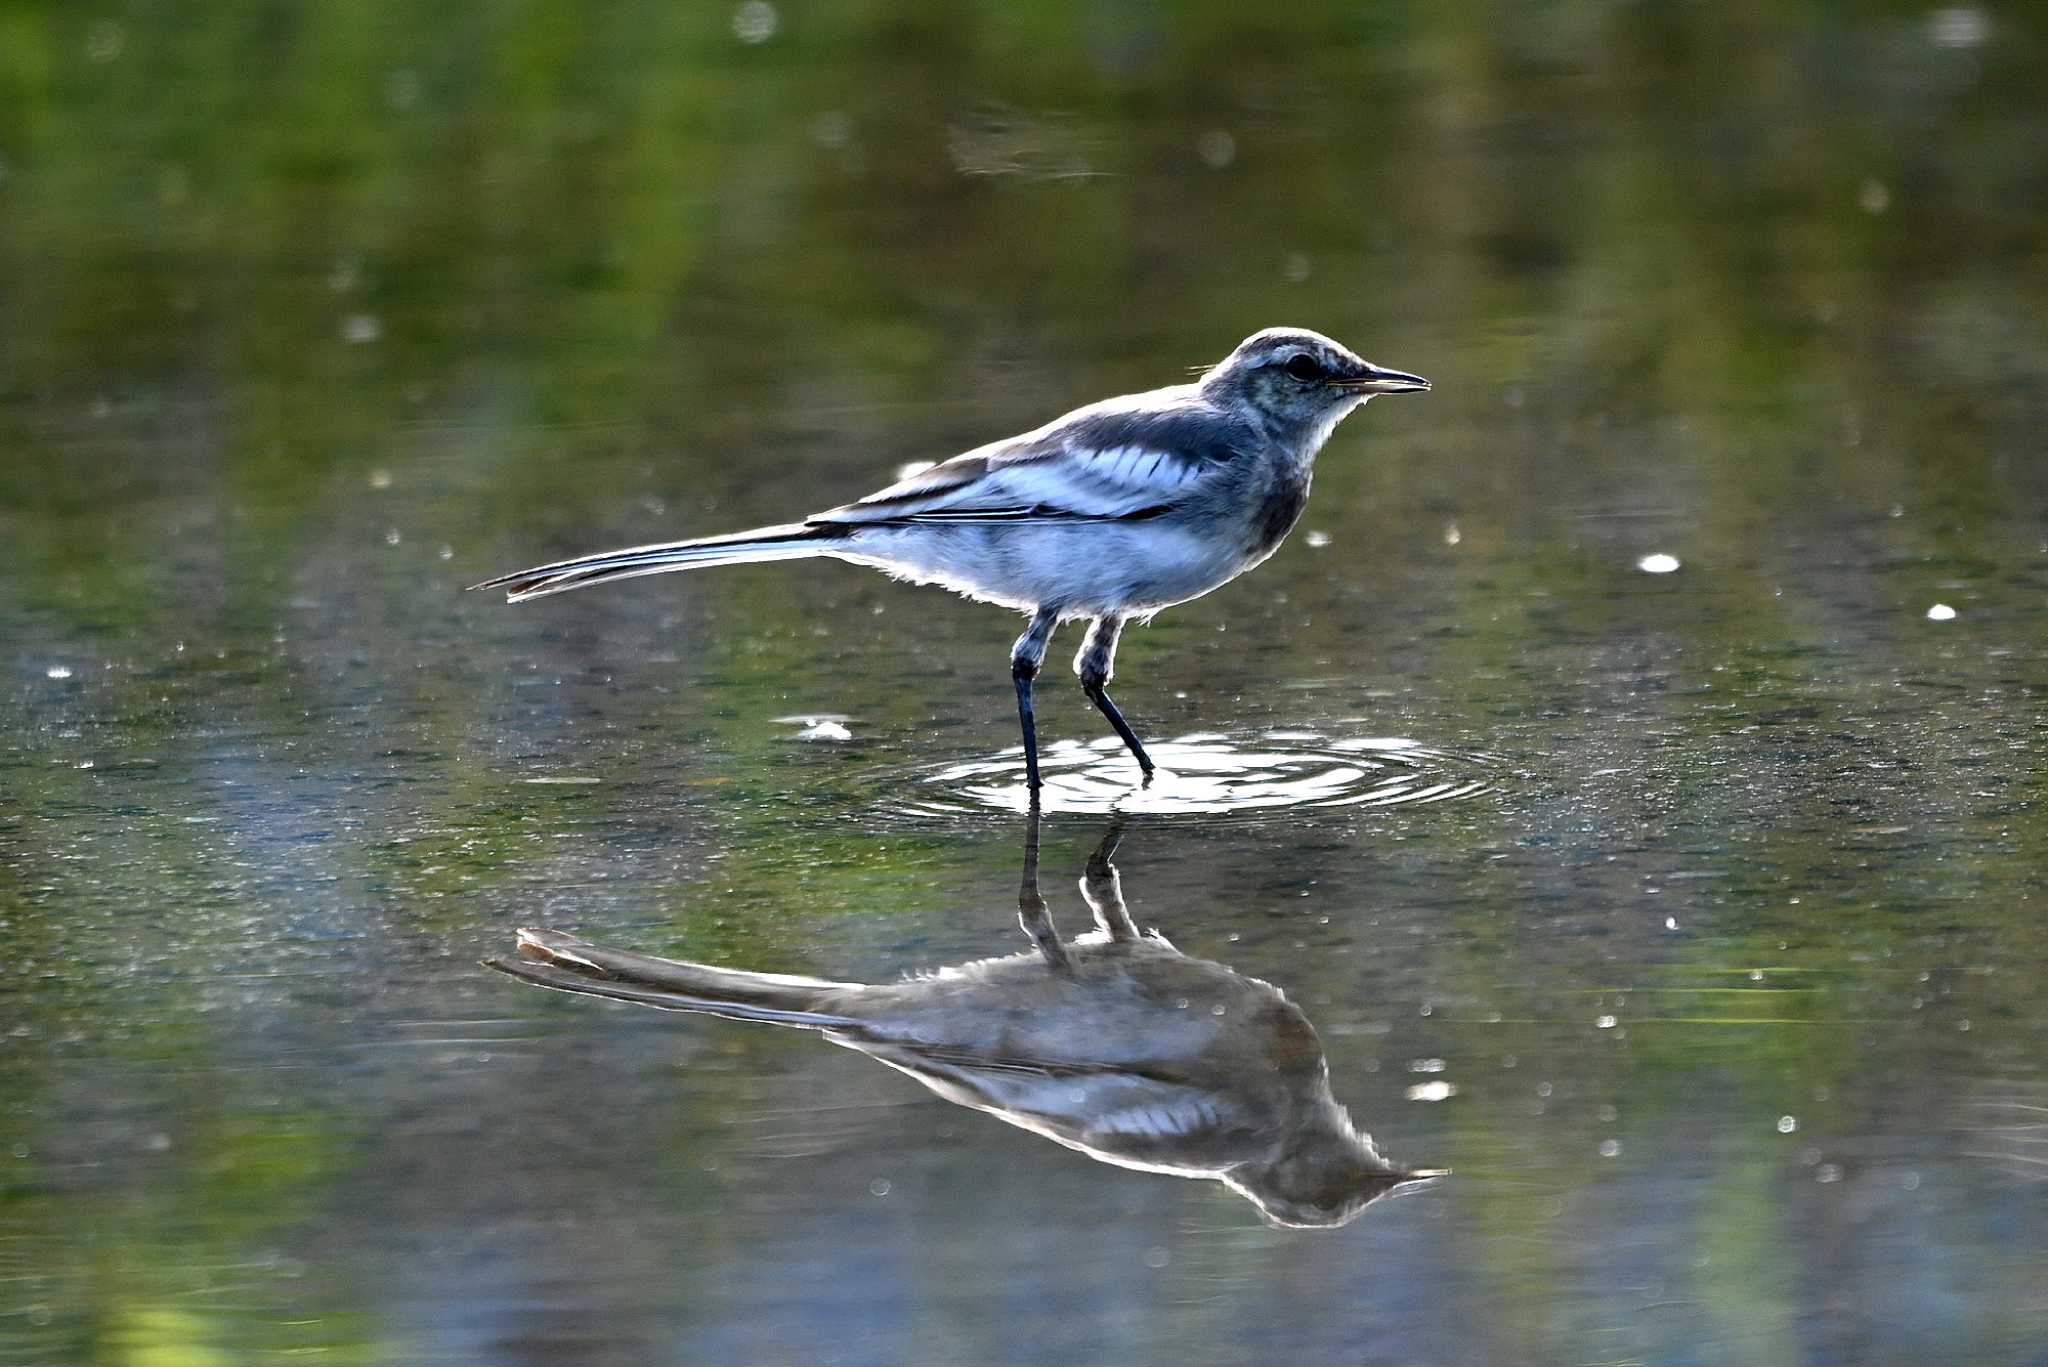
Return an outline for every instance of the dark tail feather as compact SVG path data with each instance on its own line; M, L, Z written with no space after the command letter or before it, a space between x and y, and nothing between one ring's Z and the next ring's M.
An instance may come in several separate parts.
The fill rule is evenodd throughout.
M861 985L784 975L748 972L605 949L574 936L542 929L520 929L517 959L485 959L484 966L542 987L675 1010L819 1029L852 1027L857 1021L829 1007L862 989Z
M716 537L627 548L538 566L471 585L472 589L505 588L508 601L516 602L619 579L714 565L812 557L825 554L844 537L844 529L827 525L787 524Z

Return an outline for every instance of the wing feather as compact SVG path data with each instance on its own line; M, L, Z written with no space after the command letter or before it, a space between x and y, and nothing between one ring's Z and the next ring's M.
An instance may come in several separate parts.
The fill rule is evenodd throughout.
M1200 488L1250 442L1226 415L1190 399L1186 387L1085 408L1040 430L972 451L904 479L856 502L812 515L810 523L1001 523L1135 519L1162 515Z

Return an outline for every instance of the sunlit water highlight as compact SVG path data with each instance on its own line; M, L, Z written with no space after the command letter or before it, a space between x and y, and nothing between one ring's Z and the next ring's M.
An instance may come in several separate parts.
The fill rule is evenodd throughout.
M1436 748L1406 738L1327 738L1315 733L1276 731L1244 736L1204 732L1148 745L1158 771L1147 783L1123 745L1112 736L1086 743L1067 740L1042 749L1040 808L1047 813L1193 815L1249 818L1299 809L1430 804L1475 797L1496 787L1503 771L1493 757ZM909 815L951 815L985 811L1023 812L1031 805L1020 746L995 755L919 773L902 804Z

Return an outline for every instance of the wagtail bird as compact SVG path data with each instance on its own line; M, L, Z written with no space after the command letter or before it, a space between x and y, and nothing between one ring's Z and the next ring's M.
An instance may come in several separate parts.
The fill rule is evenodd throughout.
M1329 338L1302 329L1276 328L1257 332L1192 383L1107 400L1074 411L1042 427L956 456L859 500L792 523L708 538L627 548L526 569L472 587L506 589L508 601L522 601L617 579L713 565L815 557L848 561L1031 614L1011 656L1030 789L1040 788L1032 687L1055 628L1064 620L1088 618L1091 625L1074 663L1084 690L1150 776L1155 766L1106 691L1122 627L1212 591L1268 558L1298 521L1308 497L1314 457L1341 419L1376 395L1428 390L1421 377L1375 366Z
M1138 929L1126 908L1113 864L1114 830L1092 858L1081 887L1097 926L1062 940L1037 890L1035 824L1028 844L1019 918L1037 949L926 972L895 983L863 984L752 972L610 950L558 931L520 930L517 956L486 961L486 966L541 986L657 1007L810 1029L907 1074L935 1093L1116 1166L1222 1182L1246 1197L1274 1224L1297 1227L1341 1226L1381 1196L1443 1174L1389 1163L1332 1095L1325 1053L1312 1023L1277 988L1217 963L1182 954L1155 931Z

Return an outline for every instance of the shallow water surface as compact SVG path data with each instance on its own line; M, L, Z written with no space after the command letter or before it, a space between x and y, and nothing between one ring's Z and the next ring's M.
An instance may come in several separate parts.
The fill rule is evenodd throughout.
M625 0L595 5L13 7L0 33L0 1150L0 1362L526 1363L2040 1363L2048 1349L2048 479L2040 14L1970 7L1394 9L695 7ZM1305 521L1265 566L1124 636L1115 696L1163 764L1148 786L1053 655L1038 694L1049 784L1032 885L1004 613L829 562L704 571L509 607L462 585L563 554L783 520L1102 395L1168 383L1272 323L1312 325L1436 385L1353 415L1324 450ZM1326 1060L1329 1103L1401 1171L1449 1169L1314 1230L1281 1226L1227 1160L1051 1132L1067 1057L974 1055L981 1107L796 1030L543 993L482 968L527 925L731 969L875 984L1074 942L1117 901L1208 986L1185 1009L1260 1002L1279 1033L1171 1053L1179 996L1102 1008L1065 1038L1126 1050L1087 1077L1143 1091L1207 1067L1207 1100L1126 1109L1171 1138L1338 1132L1270 1090L1253 1125L1216 1059Z

